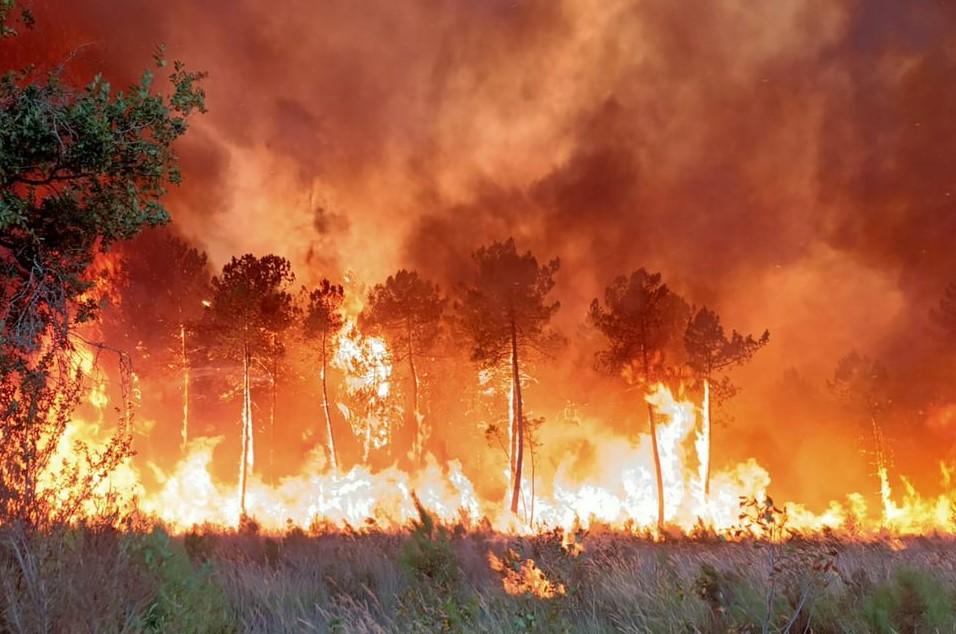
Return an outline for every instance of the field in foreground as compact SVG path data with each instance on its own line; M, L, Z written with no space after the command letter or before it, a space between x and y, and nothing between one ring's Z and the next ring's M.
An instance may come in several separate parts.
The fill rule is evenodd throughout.
M344 532L310 535L294 528L283 536L199 531L175 538L160 530L121 532L110 529L62 529L31 536L11 528L1 531L2 632L38 632L774 632L956 632L956 541L942 537L858 541L822 536L773 544L749 541L729 542L714 538L677 539L656 543L637 536L599 531L576 535L576 541L557 532L529 538L517 538L486 532L432 526L428 519L400 534Z

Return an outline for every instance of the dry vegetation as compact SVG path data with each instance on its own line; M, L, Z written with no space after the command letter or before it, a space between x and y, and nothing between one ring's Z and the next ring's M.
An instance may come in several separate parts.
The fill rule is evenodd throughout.
M177 538L144 525L125 531L93 526L29 534L7 527L2 534L2 631L21 632L611 632L952 632L956 624L956 546L950 538L934 537L866 542L823 535L812 539L792 538L780 544L752 541L729 542L706 534L654 543L644 537L594 529L577 537L581 552L560 531L529 538L513 538L475 528L434 526L428 517L398 535L371 530L313 534L294 528L283 535L265 536L249 525L242 531L198 530ZM506 592L502 573L489 565L489 552L517 570L530 559L555 591L550 599Z

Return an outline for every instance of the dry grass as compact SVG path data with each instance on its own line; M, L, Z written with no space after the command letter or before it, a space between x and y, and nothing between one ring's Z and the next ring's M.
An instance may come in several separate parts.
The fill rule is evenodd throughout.
M9 527L0 533L1 631L17 632L439 632L956 632L956 542L943 536L899 541L848 542L824 537L772 545L766 543L676 540L656 544L632 535L593 531L583 539L584 553L573 557L562 548L560 533L520 540L489 533L420 526L400 535L377 533L307 535L298 530L276 537L208 531L171 539L160 531L123 533L97 528L71 529L30 536ZM505 593L500 575L487 564L489 551L503 557L510 547L522 558L531 558L550 580L563 585L567 593L547 600Z

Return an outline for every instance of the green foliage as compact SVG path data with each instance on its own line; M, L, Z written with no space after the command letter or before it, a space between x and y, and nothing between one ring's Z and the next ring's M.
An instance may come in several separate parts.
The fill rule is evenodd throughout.
M192 561L202 564L208 562L214 554L219 540L215 533L208 531L191 530L183 538L183 545L187 554Z
M17 18L21 24L27 28L31 28L35 25L35 20L31 12L27 9L20 9L17 16L14 11L17 7L17 0L0 0L0 39L17 35L17 29L12 25Z
M236 630L230 618L223 593L211 580L212 568L208 562L194 568L184 548L175 542L162 530L154 529L152 533L127 537L126 547L140 556L147 570L158 581L152 601L141 618L141 628L147 632L231 632Z
M4 361L10 363L11 352L32 352L48 327L65 329L74 321L89 320L97 309L91 298L78 299L92 284L84 275L96 254L117 241L133 238L142 228L167 223L169 216L161 201L168 184L182 180L172 143L186 132L189 115L204 110L204 93L198 85L204 74L187 71L178 61L169 77L173 93L167 96L155 91L153 73L146 71L138 84L117 92L99 75L81 89L63 83L61 67L40 78L31 71L9 71L0 78L0 246L5 247L0 266L8 308L0 317Z
M453 632L470 631L465 628L475 618L476 604L474 598L466 597L462 585L462 571L445 528L435 524L434 519L415 497L419 520L413 523L413 528L399 555L402 567L410 574L415 584L400 598L400 604L417 625L416 631L433 632Z
M947 591L947 586L925 572L909 567L897 569L891 580L876 587L864 602L863 610L867 623L873 631L889 634L897 632L944 632L953 631L956 626L951 589Z
M443 592L455 591L460 581L460 568L445 528L436 525L434 519L416 498L415 502L419 517L418 521L413 522L413 528L400 554L400 562L412 574L413 578L426 581L433 587Z
M153 72L148 71L126 91L116 91L99 75L83 87L67 84L62 65L44 73L33 69L0 69L0 346L0 419L5 433L0 456L0 520L18 519L34 526L49 520L53 497L39 486L41 475L55 469L62 473L53 486L62 490L81 490L83 495L58 506L59 519L73 519L95 480L81 475L83 470L104 477L129 454L128 411L119 431L99 455L77 448L82 460L64 468L50 463L76 404L83 379L74 355L74 325L94 319L101 305L90 270L95 259L118 241L130 239L146 227L165 223L169 217L161 201L168 185L181 181L173 143L186 132L189 117L204 110L203 73L189 72L181 62L174 62L166 93L155 89ZM0 37L14 36L15 0L0 0ZM28 12L20 12L19 22L31 27L33 20ZM121 366L128 368L128 358L121 355Z

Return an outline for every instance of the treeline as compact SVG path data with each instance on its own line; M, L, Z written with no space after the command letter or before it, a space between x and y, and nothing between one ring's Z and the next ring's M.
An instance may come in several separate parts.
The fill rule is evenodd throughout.
M254 463L253 385L265 385L269 420L266 429L274 435L278 382L290 353L307 354L321 388L324 446L331 470L340 470L342 461L336 446L337 413L348 419L353 432L361 436L363 461L367 461L378 433L387 434L392 421L403 418L413 431L408 454L414 463L421 463L428 441L428 382L441 380L420 370L438 354L474 364L475 369L503 379L508 402L507 425L496 441L503 446L509 462L511 511L518 512L529 447L540 419L528 417L524 391L529 369L557 354L567 340L550 325L561 304L552 296L560 260L541 262L530 252L521 252L512 239L480 247L473 253L471 274L447 290L416 271L399 270L356 298L363 309L350 320L345 308L350 299L344 285L324 278L313 288L298 286L290 262L276 255L233 257L219 272L211 273L206 255L166 230L143 235L128 253L117 316L129 347L178 372L182 382L182 445L190 438L190 376L197 365L225 363L233 367L241 435L240 502L245 511L245 482ZM602 297L594 299L585 318L606 343L595 359L595 369L623 379L641 395L657 383L688 386L702 393L708 438L714 410L737 392L728 371L746 362L770 340L768 331L756 336L725 330L717 313L706 306L695 307L667 286L660 274L640 269L611 280ZM364 379L336 392L348 394L350 406L331 407L329 365L345 356L351 365L343 370ZM663 486L656 440L657 413L647 403L647 416L656 468L659 520L663 522ZM384 340L387 350L360 350L342 356L341 345L358 346L368 335ZM375 376L385 362L408 389L395 390L393 376ZM705 484L709 489L709 464Z

